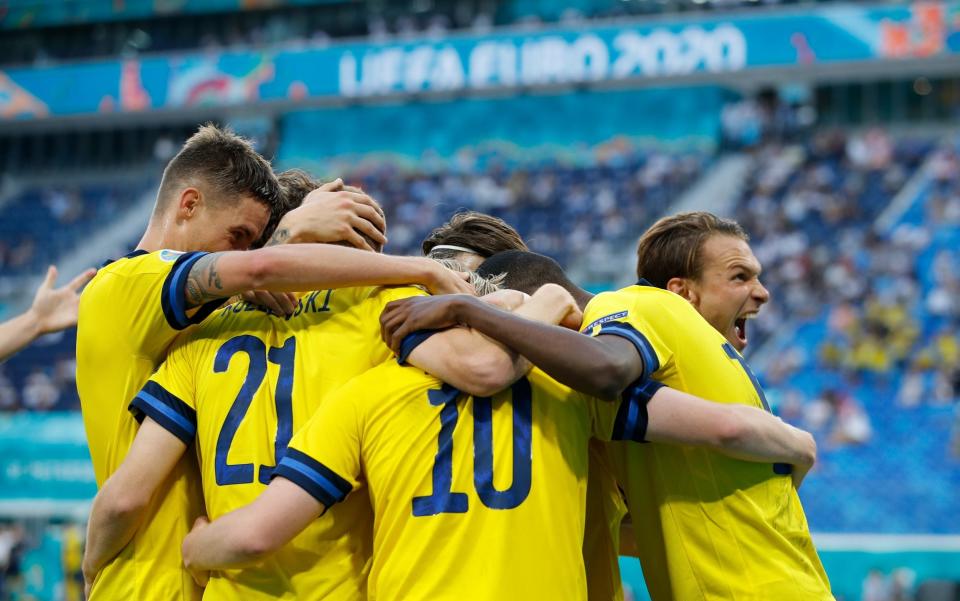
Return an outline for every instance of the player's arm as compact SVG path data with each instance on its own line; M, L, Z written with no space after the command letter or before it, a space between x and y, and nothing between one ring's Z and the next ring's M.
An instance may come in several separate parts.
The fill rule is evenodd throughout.
M815 462L817 449L814 439L809 433L787 424L771 413L758 408L744 405L715 403L666 387L660 387L647 402L646 410L648 422L645 441L706 447L737 459L754 462L792 464L805 475Z
M230 251L203 255L190 266L184 289L187 308L196 307L213 300L225 298L250 290L269 290L275 292L287 292L371 285L421 284L434 294L461 293L472 294L472 289L463 277L432 260L424 258L390 256L329 244L290 244L249 251Z
M468 326L516 351L556 380L586 394L605 399L614 399L633 382L647 374L648 369L633 343L619 336L604 335L590 337L564 327L537 322L501 310L466 295L452 295L444 297L422 297L399 300L389 304L381 316L384 340L396 351L406 336L419 330L444 328L459 324Z
M210 523L202 519L198 520L193 529L184 540L182 548L184 564L191 573L196 575L213 570L246 567L257 563L286 544L324 512L325 506L303 488L284 478L276 477L269 485L252 503L224 515Z
M530 362L517 352L471 328L457 327L440 332L428 333L429 337L410 351L401 348L400 358L462 391L475 396L487 397L508 387L530 370ZM566 320L579 325L580 313L572 295L560 286L549 284L540 288L530 298L517 291L503 290L481 299L524 318L547 324L558 324ZM401 346L405 347L417 342L418 334L414 334Z
M58 289L53 288L57 275L56 267L50 266L44 280L38 288L30 308L20 315L0 324L0 361L5 360L43 334L57 331L76 325L78 317L79 289L93 277L95 270L89 269L76 277L66 285Z
M155 493L173 469L187 447L186 443L147 416L143 422L126 457L118 469L104 484L93 501L87 532L86 547L82 567L85 579L91 583L98 572L130 541L141 524L146 510Z

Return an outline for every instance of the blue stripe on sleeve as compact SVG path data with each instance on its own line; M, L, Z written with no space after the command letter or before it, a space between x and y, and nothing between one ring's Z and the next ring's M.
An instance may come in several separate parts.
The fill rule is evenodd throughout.
M272 477L280 476L290 480L305 490L325 506L329 507L343 500L353 488L350 483L322 464L311 457L293 448L288 447L284 456L272 473Z
M400 365L406 364L409 355L421 344L441 330L419 330L406 336L401 343L400 350L397 360Z
M640 381L645 381L660 369L658 356L650 343L646 337L629 324L622 322L609 322L602 325L598 335L615 335L624 338L632 343L635 347L643 362L643 372Z
M193 324L199 323L222 305L226 299L215 300L204 304L192 316L188 316L185 293L185 289L191 268L201 258L210 253L202 252L189 252L182 255L174 262L170 272L165 279L161 293L161 306L168 323L173 329L181 330Z
M654 380L649 380L642 382L638 380L624 391L621 397L621 404L618 410L612 435L612 440L624 440L636 442L646 442L646 434L648 426L648 415L647 404L656 392L665 385Z
M184 402L155 382L149 381L131 402L128 408L140 422L147 415L186 444L190 444L196 436L196 412Z

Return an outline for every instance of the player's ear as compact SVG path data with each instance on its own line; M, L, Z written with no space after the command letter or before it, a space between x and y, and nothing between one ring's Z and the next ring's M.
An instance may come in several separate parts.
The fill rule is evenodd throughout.
M177 214L180 219L189 219L194 217L200 207L202 196L198 189L192 187L188 187L181 190L178 200Z
M695 292L690 284L689 280L685 278L674 277L669 280L666 285L666 289L685 298L687 300L691 302L695 302Z

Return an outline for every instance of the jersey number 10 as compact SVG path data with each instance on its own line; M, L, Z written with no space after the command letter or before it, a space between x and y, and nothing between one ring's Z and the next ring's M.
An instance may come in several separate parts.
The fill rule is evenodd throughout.
M513 432L513 481L507 490L497 490L493 482L492 398L474 397L474 487L483 505L492 509L511 509L520 505L530 493L532 463L531 444L532 393L530 383L523 377L512 386ZM413 498L413 516L420 517L448 513L465 513L468 509L468 495L462 492L452 492L453 466L453 434L460 414L456 403L460 392L445 384L441 390L430 390L427 395L431 405L441 406L439 443L432 473L433 494Z

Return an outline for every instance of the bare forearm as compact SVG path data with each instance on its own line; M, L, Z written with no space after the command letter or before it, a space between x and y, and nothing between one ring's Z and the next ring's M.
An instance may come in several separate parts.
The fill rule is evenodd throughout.
M277 246L254 251L211 254L199 260L191 269L186 288L187 300L193 307L218 298L224 298L250 290L269 290L275 292L291 292L370 285L433 284L441 267L428 259L384 255L328 244L299 244Z
M142 512L124 512L112 511L106 508L102 496L105 490L109 495L109 481L94 500L88 524L86 546L83 561L83 571L91 579L124 548L134 536L142 521Z
M0 362L5 360L33 341L41 333L39 321L33 312L29 310L1 324L0 325Z
M813 438L809 433L789 425L772 414L758 408L738 405L733 407L743 428L742 435L736 437L726 449L725 453L733 457L748 461L760 462L783 463L794 465L809 466L814 463L816 456L816 445Z
M470 395L487 397L509 386L529 370L529 363L515 352L474 330L458 327L439 332L418 346L407 358L408 363Z
M557 380L579 391L602 398L612 398L621 392L631 381L623 376L618 358L612 356L608 348L598 340L566 328L532 321L471 300L466 300L458 303L456 311L457 320L517 351L532 363Z
M646 439L651 442L705 447L734 458L746 461L768 463L786 463L794 465L812 465L817 450L810 435L783 422L774 415L755 407L714 402L666 387L661 387L646 404L648 423Z
M256 564L266 553L262 550L251 547L248 543L250 526L247 520L255 516L250 515L250 505L218 518L201 530L195 530L186 537L183 544L183 556L186 567L193 571L207 571L245 567Z

